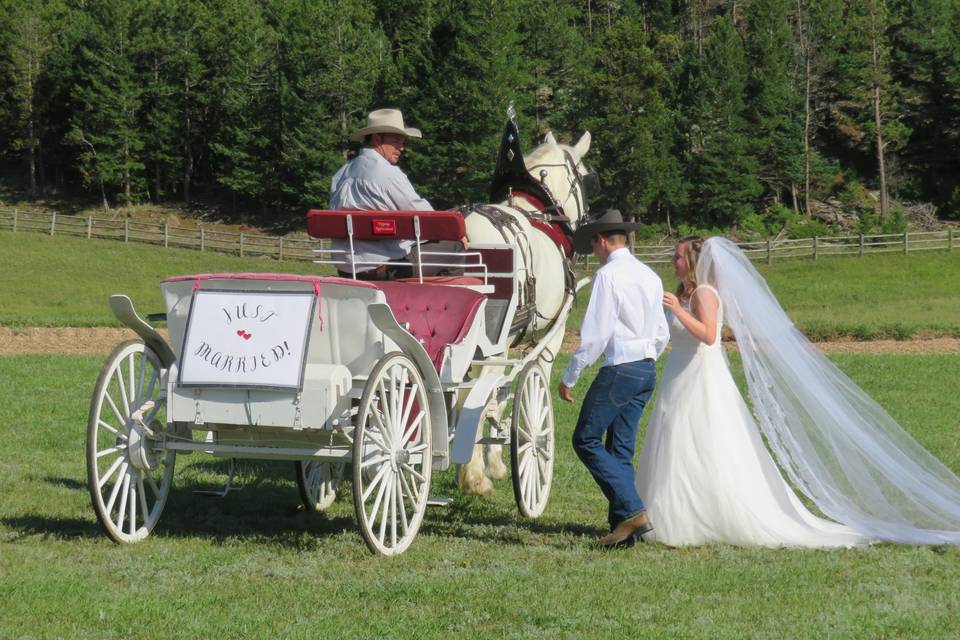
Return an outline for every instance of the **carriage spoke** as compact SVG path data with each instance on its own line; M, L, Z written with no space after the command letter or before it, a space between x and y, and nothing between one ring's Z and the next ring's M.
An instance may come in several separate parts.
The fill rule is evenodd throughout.
M397 542L397 510L398 506L397 502L396 487L397 483L395 474L391 476L390 493L391 514L390 518L391 540L391 546L396 546Z
M404 434L400 446L401 448L405 448L408 443L418 432L419 426L427 414L422 410L411 423Z
M399 432L404 433L416 398L417 385L415 383L409 391L409 396L402 411L400 420L397 426Z
M114 461L114 462L103 475L102 475L98 484L98 488L102 490L104 486L110 479L110 478L117 469L117 468L124 464L124 470L125 468L124 458L121 457Z
M409 526L404 499L404 494L401 482L396 482L396 500L399 506L399 511L401 518L401 525L402 535L406 536L408 532ZM410 506L415 508L415 504ZM402 474L398 475L402 478Z
M128 501L129 507L129 534L133 535L136 530L137 501L136 482L131 482L129 488L130 496Z
M126 513L127 502L129 494L130 475L128 470L123 476L122 488L120 492L120 504L117 513L117 520L115 524L118 531L123 531L123 523L125 519Z
M386 455L381 455L365 460L361 463L361 468L365 468L372 465L376 464L380 464L386 462L390 460L390 456Z
M410 472L410 474L420 482L422 483L425 482L425 477L415 470L412 466L407 463L403 463L403 468Z
M122 363L114 370L113 375L117 381L124 411L124 416L129 417L131 408L130 401L130 397L127 392L126 388L126 384L124 381L124 373L122 369Z
M118 454L122 452L125 447L124 445L117 445L106 449L100 450L96 452L96 458L100 458L107 455L114 454Z
M384 497L388 498L383 503L383 509L380 520L380 526L378 538L383 544L386 533L386 526L390 508L389 505L388 489L391 484L392 476L388 475L382 486L383 491L378 496L378 502ZM376 523L376 517L371 520Z
M126 420L124 416L120 413L114 401L109 392L110 391L105 391L104 396L118 421L119 424L124 425L126 424Z
M143 395L147 399L152 398L155 384L159 381L160 372L154 368L151 374L151 378Z
M153 492L156 499L161 499L161 492L159 487L156 482L152 476L148 474L146 477L148 484Z
M98 426L105 429L115 436L125 441L127 437L125 434L121 433L115 428L101 418L97 418L97 422Z
M138 380L136 387L137 391L137 398L135 402L138 406L142 403L144 399L146 370L148 359L145 357L141 356L140 361Z
M130 392L130 396L131 406L138 406L139 396L141 390L138 390L135 384L134 379L135 366L136 362L135 354L132 354L128 359L128 388Z
M523 444L519 446L518 451L518 455L522 458L526 456L528 452L535 445L529 440Z
M383 411L379 411L374 408L371 412L371 417L376 422L377 429L382 437L383 445L381 448L386 449L390 449L393 441L392 435L385 421L389 422L390 418L389 414ZM372 435L371 431L367 429L367 433Z
M381 482L382 478L386 475L390 465L383 465L371 481L364 491L362 495L363 502L366 502L373 491Z
M144 521L146 521L150 511L147 504L145 487L142 476L137 481L138 495L139 495L141 510Z
M408 480L402 469L401 470L399 475L401 483L401 487L405 490L406 494L409 498L414 509L419 499L419 493L416 489L416 484Z

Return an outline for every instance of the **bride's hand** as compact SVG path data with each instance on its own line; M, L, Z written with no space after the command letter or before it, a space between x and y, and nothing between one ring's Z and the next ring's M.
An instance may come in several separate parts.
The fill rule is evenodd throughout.
M664 292L662 302L664 307L668 310L676 314L677 311L681 308L681 304L678 298L675 294L668 292Z

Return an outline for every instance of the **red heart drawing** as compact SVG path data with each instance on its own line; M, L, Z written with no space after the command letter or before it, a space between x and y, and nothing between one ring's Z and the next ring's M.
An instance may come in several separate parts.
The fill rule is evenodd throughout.
M252 336L252 334L244 332L243 336L242 336L244 340L249 340Z
M243 337L245 332L243 331L245 330L240 329L239 331L238 329L236 333L239 337Z

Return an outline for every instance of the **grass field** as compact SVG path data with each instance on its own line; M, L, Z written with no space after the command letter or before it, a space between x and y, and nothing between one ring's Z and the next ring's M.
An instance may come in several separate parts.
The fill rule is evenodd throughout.
M196 273L248 271L315 273L319 267L307 262L249 258L118 242L0 231L0 311L0 326L117 326L106 304L109 295L120 292L130 295L142 313L163 310L158 282L166 276ZM919 334L960 335L960 252L822 259L818 261L798 260L758 266L795 322L815 340L847 335L862 339L885 337L904 339ZM580 302L567 326L578 328L586 302ZM668 289L676 284L667 267L659 268ZM579 298L587 300L587 290Z
M370 557L355 524L348 490L325 516L300 512L290 463L242 463L243 490L219 500L193 495L194 488L214 488L223 482L226 462L196 454L179 458L170 501L154 535L136 546L115 546L100 533L87 497L83 452L87 404L102 359L89 357L23 356L0 359L0 561L0 638L515 638L953 638L960 635L960 548L888 545L835 551L743 549L723 545L680 550L650 544L611 554L591 547L605 522L605 501L568 445L577 406L556 405L558 444L553 493L544 517L528 522L516 515L509 480L499 482L492 500L457 496L450 471L435 477L433 495L455 497L450 507L429 510L419 537L401 558ZM957 356L857 356L838 357L835 361L945 463L960 472L960 387ZM554 374L567 364L561 355Z

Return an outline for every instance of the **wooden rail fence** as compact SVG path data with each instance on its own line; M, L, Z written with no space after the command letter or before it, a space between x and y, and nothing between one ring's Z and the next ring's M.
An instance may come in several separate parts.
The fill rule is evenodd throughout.
M184 227L161 223L153 223L58 214L21 211L17 208L0 208L0 230L5 230L106 239L235 254L241 256L267 256L281 260L314 260L313 249L322 247L325 242L312 239L302 232L281 236L222 231L202 227ZM953 228L944 231L819 237L804 239L767 240L737 243L752 260L770 263L776 260L796 258L817 259L828 256L860 256L883 253L912 253L926 251L953 251L958 240ZM634 255L649 264L670 264L674 245L638 245L632 248ZM580 264L587 266L597 264L593 255L581 257Z

